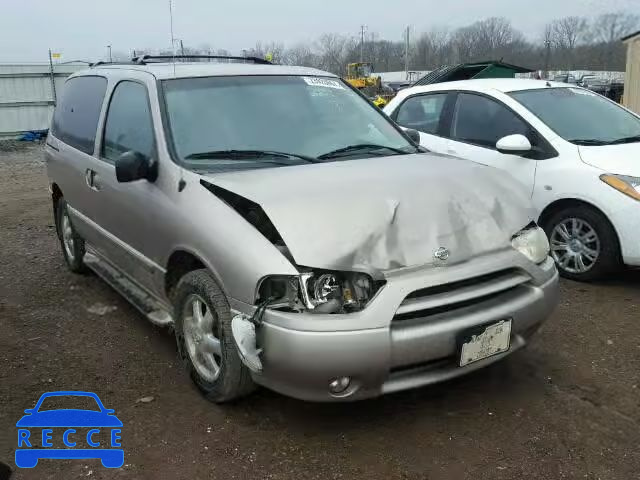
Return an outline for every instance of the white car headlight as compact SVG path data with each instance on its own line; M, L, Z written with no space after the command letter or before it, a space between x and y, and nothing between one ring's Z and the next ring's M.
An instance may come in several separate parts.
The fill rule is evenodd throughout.
M546 234L543 229L537 226L533 226L522 230L512 237L512 247L517 250L533 262L539 264L545 261L549 254L550 246Z

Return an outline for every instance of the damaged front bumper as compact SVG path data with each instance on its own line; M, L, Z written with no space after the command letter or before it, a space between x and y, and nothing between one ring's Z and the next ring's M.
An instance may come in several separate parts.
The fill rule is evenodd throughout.
M267 309L257 333L258 346L261 350L262 371L252 374L256 383L289 396L310 401L356 400L435 383L468 373L497 361L524 346L543 321L550 316L558 301L558 275L551 258L540 265L532 264L515 251L506 251L460 264L439 268L429 267L397 270L386 274L387 284L363 311L344 315L327 315L291 313ZM511 320L510 350L462 367L458 367L460 338L467 332L502 320ZM252 314L255 307L232 301L232 314ZM343 386L338 392L334 387L337 383ZM496 265L509 265L496 271Z

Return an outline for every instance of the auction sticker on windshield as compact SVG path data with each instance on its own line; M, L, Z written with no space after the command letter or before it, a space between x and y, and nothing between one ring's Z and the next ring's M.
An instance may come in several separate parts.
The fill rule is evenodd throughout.
M303 77L304 81L309 85L329 88L340 89L344 89L344 87L339 81L331 79L326 78L314 77Z

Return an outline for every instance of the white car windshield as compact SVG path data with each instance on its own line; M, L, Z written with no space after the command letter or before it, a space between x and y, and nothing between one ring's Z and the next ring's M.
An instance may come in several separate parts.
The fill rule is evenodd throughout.
M180 163L194 170L233 170L292 165L347 159L413 153L416 149L392 124L382 113L337 78L292 76L229 76L163 80L163 91L169 135L175 155Z
M578 145L605 145L640 142L640 119L602 96L584 89L574 88L547 88L541 89L512 92L509 95L522 104L564 139Z

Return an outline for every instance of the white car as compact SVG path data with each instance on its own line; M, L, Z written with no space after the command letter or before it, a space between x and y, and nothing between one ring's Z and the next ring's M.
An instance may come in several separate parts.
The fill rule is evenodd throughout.
M463 158L505 170L523 184L530 194L539 216L539 223L549 235L553 257L564 277L585 281L597 279L623 265L640 266L640 117L602 96L570 84L524 79L484 79L442 83L403 89L383 110L403 128L419 130L421 145L432 151Z

